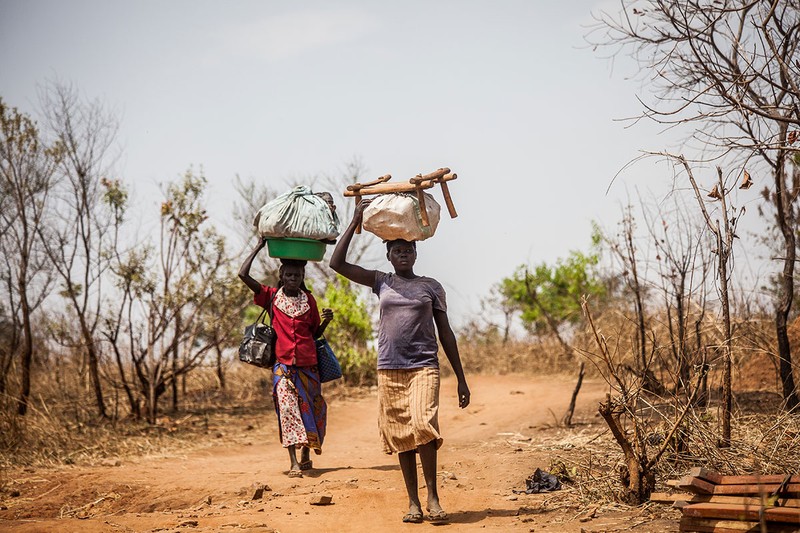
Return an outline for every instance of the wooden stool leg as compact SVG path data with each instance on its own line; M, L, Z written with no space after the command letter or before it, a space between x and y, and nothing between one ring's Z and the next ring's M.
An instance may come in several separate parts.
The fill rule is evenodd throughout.
M418 198L421 215L422 223L424 227L429 227L430 223L428 218L426 206L425 202L424 193L422 189L417 189L417 198Z
M355 197L356 203L356 207L357 209L362 200L362 196L361 195L356 195ZM356 235L361 233L362 225L363 224L359 223L355 231Z
M449 190L447 183L443 181L440 183L445 202L449 213L451 218L456 218L458 215L454 206Z

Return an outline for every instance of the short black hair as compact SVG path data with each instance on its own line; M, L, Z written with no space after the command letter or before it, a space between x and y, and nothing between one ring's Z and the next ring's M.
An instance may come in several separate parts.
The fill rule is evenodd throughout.
M327 202L332 203L334 202L333 197L329 192L325 191L320 191L322 192L313 193L317 196L318 196Z
M325 191L314 193L314 194L324 200L328 205L331 211L336 211L336 206L333 197L329 192Z
M278 289L284 285L282 277L284 271L284 267L289 266L298 266L304 268L304 276L305 274L305 266L307 265L307 261L303 260L284 258L280 258L281 266L279 269L279 279L277 285ZM301 284L301 288L306 291L310 292L306 285L304 281Z
M387 253L390 252L392 247L396 245L403 244L411 244L414 250L416 251L416 241L409 241L402 239L395 239L393 240L388 240L384 241L387 249Z

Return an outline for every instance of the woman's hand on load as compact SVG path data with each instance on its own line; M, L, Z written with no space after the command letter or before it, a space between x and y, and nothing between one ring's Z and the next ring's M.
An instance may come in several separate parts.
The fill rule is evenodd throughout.
M363 212L366 207L371 203L372 199L370 198L362 198L356 205L353 218L356 220L360 220L363 216Z

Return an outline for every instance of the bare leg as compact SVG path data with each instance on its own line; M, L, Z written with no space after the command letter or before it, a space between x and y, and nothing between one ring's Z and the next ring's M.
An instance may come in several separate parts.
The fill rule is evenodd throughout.
M434 514L438 513L442 511L439 500L437 484L437 454L436 441L434 440L418 447L418 451L427 488L427 510Z
M312 462L310 459L310 449L306 446L301 447L301 455L299 465L301 470L308 470L312 468Z
M296 472L301 474L301 470L297 459L296 450L296 445L292 445L287 447L290 459L290 472Z
M399 452L399 461L405 484L409 500L409 515L421 515L422 512L418 494L418 484L416 468L416 451Z

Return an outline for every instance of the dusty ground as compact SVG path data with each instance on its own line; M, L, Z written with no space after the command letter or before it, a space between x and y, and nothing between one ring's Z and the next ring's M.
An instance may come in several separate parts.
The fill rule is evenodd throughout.
M677 515L648 507L632 509L617 505L579 506L575 487L567 486L561 491L544 494L515 494L537 467L547 469L553 453L568 453L570 448L588 443L605 428L594 414L605 389L601 383L584 383L576 413L577 427L569 433L551 428L555 414L564 414L574 384L542 377L504 376L475 376L471 378L472 404L464 411L457 409L454 379L443 380L440 422L446 440L439 456L440 497L451 518L448 525L400 523L407 506L397 459L381 453L376 432L376 397L374 393L350 399L335 398L329 402L329 427L323 455L313 457L315 469L301 479L287 478L288 457L277 441L274 416L268 409L253 419L243 419L209 436L209 443L197 443L191 452L151 457L122 458L97 465L11 471L3 473L8 485L20 493L0 501L0 531L31 532L229 532L244 531L263 532L432 531L494 531L579 532L620 531L651 532L677 531ZM253 483L268 485L262 499L250 500ZM333 497L331 505L311 505L311 499L324 493Z

